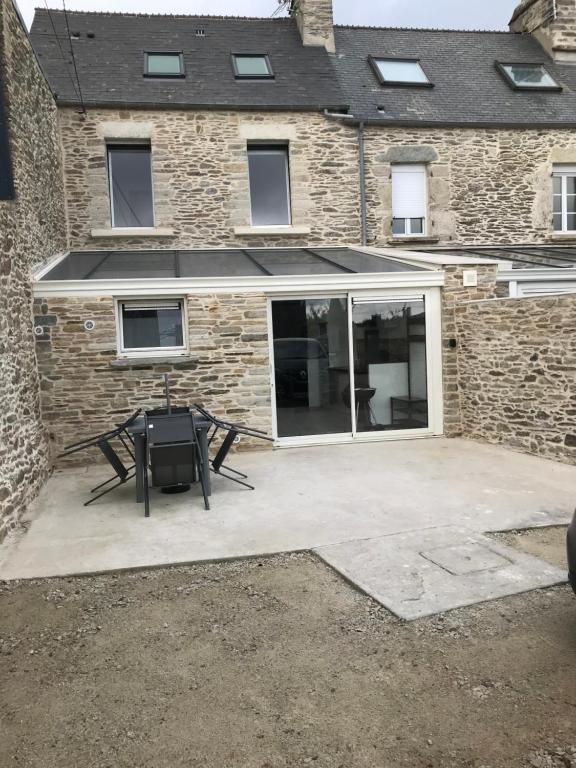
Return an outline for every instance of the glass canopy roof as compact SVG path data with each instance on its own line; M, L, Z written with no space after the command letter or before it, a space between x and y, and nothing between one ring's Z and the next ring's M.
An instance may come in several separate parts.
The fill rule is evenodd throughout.
M264 276L299 276L314 275L408 272L423 271L424 268L347 248L287 248L204 250L105 251L71 252L42 277L41 281L141 279L168 278L210 278Z
M532 245L532 246L519 245L517 246L500 246L486 247L482 246L458 248L435 248L425 250L429 254L446 254L460 257L467 256L472 256L512 262L512 269L549 268L576 268L576 245L571 247L561 246Z

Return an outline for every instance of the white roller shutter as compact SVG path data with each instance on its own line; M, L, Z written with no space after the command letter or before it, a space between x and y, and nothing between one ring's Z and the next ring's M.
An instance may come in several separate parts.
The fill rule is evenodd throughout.
M392 170L392 201L393 217L397 219L417 219L426 217L427 190L426 177L426 167L422 165L393 165Z

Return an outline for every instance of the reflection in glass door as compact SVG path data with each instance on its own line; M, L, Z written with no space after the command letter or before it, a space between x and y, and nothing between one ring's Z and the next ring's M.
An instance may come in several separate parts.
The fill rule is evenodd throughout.
M354 392L356 433L428 428L429 424L426 337L426 317L424 297L399 298L388 299L352 299L352 328L354 363Z
M279 438L352 433L351 414L347 299L343 298L272 300L273 345L277 432Z

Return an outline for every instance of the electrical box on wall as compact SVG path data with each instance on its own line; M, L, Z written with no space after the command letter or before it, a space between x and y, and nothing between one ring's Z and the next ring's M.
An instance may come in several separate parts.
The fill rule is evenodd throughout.
M463 270L463 283L464 287L477 287L478 283L478 275L477 270Z

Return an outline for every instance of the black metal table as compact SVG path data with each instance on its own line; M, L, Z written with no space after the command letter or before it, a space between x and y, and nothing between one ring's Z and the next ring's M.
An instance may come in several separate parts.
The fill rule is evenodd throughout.
M139 504L144 502L144 470L147 459L146 434L145 421L144 416L139 416L128 429L134 440L136 476L136 500ZM210 467L208 445L208 432L211 426L211 422L199 415L194 415L194 421L203 461L205 469L205 474L207 490L207 495L211 495Z

